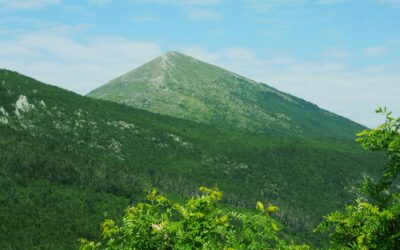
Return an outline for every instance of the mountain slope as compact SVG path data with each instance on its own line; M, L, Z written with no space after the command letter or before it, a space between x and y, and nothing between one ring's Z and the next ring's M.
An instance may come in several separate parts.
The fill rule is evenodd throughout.
M62 89L41 83L31 78L6 70L0 70L0 222L0 249L74 249L79 237L94 239L100 222L105 217L114 217L130 203L140 200L147 189L153 186L175 197L187 197L197 194L198 186L217 186L224 191L224 202L233 206L252 208L257 200L267 201L280 207L279 218L291 234L310 237L311 230L324 214L342 206L345 202L354 198L354 189L362 179L362 175L375 175L375 166L381 163L380 157L363 151L352 141L340 139L313 139L251 135L157 114L110 102L84 97Z
M185 55L175 52L169 52L148 63L115 79L103 86L90 92L88 96L120 103L154 112L218 126L231 127L258 133L272 132L276 133L321 136L332 136L353 138L355 132L362 130L362 126L342 117L321 109L311 103L279 91L265 84L259 83L212 65L200 61Z

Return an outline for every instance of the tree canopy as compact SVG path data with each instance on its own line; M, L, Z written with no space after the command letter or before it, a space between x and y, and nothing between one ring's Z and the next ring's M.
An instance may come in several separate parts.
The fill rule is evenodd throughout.
M154 188L147 197L147 202L141 203L126 209L121 225L117 225L113 220L105 220L102 224L102 239L98 242L81 239L81 250L106 249L245 249L311 249L306 245L296 245L280 238L279 232L280 224L271 215L279 209L272 205L266 205L260 201L256 203L256 213L241 213L233 210L223 209L218 205L223 195L217 188L211 189L201 187L202 196L192 198L183 204L174 203L159 194ZM327 215L314 231L329 234L329 249L398 249L400 245L400 200L398 176L400 172L400 118L396 119L384 108L376 111L385 115L386 121L375 129L368 129L359 133L357 140L365 150L383 151L387 157L387 161L382 170L382 177L376 181L370 178L366 179L359 196L354 204L348 205L344 211L336 211Z
M398 180L397 178L400 172L400 118L394 118L391 112L381 108L376 111L385 115L386 121L381 125L374 129L367 129L358 134L359 138L357 140L365 149L369 150L386 152L387 157L387 161L383 168L383 175L377 182L367 178L362 188L362 195L353 205L349 205L344 212L337 211L325 216L324 221L319 225L315 231L326 232L329 234L331 247L335 249L400 249L400 198Z
M201 188L202 196L192 198L182 205L177 203L173 203L158 193L155 189L148 194L146 202L127 208L120 227L113 220L105 220L102 224L102 238L100 242L92 242L81 239L81 250L106 249L221 249L229 250L240 249L309 249L308 246L297 246L280 239L277 234L280 228L279 223L269 215L279 210L277 207L257 202L256 207L258 213L248 214L224 210L219 207L219 202L222 197L222 193L216 189Z

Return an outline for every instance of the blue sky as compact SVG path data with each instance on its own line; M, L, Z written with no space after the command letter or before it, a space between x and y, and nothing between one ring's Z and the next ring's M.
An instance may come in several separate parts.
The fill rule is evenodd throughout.
M0 0L0 67L18 71L43 81L83 94L136 67L167 51L175 50L223 67L258 81L266 83L281 90L313 102L322 107L368 126L375 126L383 120L372 112L379 106L386 106L396 114L400 114L400 0L176 0L90 0L84 1L68 0Z

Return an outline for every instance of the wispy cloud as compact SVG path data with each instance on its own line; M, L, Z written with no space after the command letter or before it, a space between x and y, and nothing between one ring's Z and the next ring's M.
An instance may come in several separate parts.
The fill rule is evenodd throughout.
M45 7L49 5L52 5L61 3L61 0L0 0L0 8L7 9L36 9Z
M94 37L84 42L74 39L72 35L76 30L76 27L63 28L40 31L22 33L15 37L8 39L4 39L0 41L0 68L6 68L24 73L37 78L45 82L58 85L67 89L75 91L83 94L113 78L130 70L161 54L161 49L159 45L152 42L131 40L117 37Z
M338 60L349 58L352 53L346 50L336 48L332 48L330 49L329 49L324 52L323 51L323 56L327 57L327 58L335 60L336 59L340 59Z
M182 9L188 18L192 20L203 21L218 21L223 19L223 13L214 10L209 8L219 4L223 1L221 0L135 0L138 2L144 4L154 4L171 5Z
M363 50L363 51L366 56L373 57L383 56L389 52L389 48L385 46L375 46L373 47L369 47Z
M138 15L136 15L132 18L134 21L141 22L150 22L159 20L159 17L154 14L151 12L144 12Z
M369 57L381 57L392 53L398 50L400 50L400 42L398 41L391 41L380 45L368 47L363 50L363 54Z
M240 0L244 2L242 3L247 3L247 5L252 7L261 11L266 11L270 10L274 8L285 7L295 7L297 6L323 4L325 5L355 2L355 0L267 0L269 1L263 0ZM375 0L376 3L383 4L400 5L400 0Z
M218 4L222 1L220 0L138 0L139 2L144 3L156 3L160 4L177 5L187 6L190 5L204 5L202 6L209 5L213 5Z
M103 5L111 2L113 0L88 0L89 4L98 5Z
M267 12L271 11L275 9L284 8L293 8L300 7L308 5L319 5L323 4L326 5L331 4L335 4L347 2L349 2L352 0L267 0L269 1L261 0L241 0L243 4L247 6L247 8L257 12Z
M400 0L377 0L378 3L384 4L388 4L400 6Z
M194 9L187 11L187 15L188 15L190 19L195 20L214 21L218 21L223 19L223 14L219 12L206 9Z
M352 0L318 0L317 3L322 4L334 4L346 2L350 2Z

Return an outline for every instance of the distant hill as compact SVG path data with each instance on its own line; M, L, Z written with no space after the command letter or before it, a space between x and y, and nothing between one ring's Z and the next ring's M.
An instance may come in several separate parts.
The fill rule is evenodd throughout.
M364 127L349 120L320 108L313 104L275 89L265 84L259 83L223 69L200 61L188 56L175 52L169 52L148 63L113 80L101 87L90 92L88 96L120 103L158 113L223 127L239 129L258 133L274 133L311 136L328 136L354 138L355 132L362 130Z
M79 237L96 239L100 222L106 217L118 218L127 205L141 199L149 188L153 186L177 200L197 194L198 186L218 186L224 193L224 202L230 206L253 209L257 200L267 201L280 207L278 216L291 234L307 239L312 238L310 231L327 212L342 207L344 203L354 198L356 186L362 181L363 175L375 175L375 166L381 163L381 158L374 154L364 152L352 140L344 139L265 135L253 135L243 132L203 124L153 113L119 104L81 96L59 88L47 85L26 76L7 70L0 71L0 249L75 249ZM280 101L280 94L270 94ZM317 113L325 113L315 107ZM343 119L344 124L351 123Z

